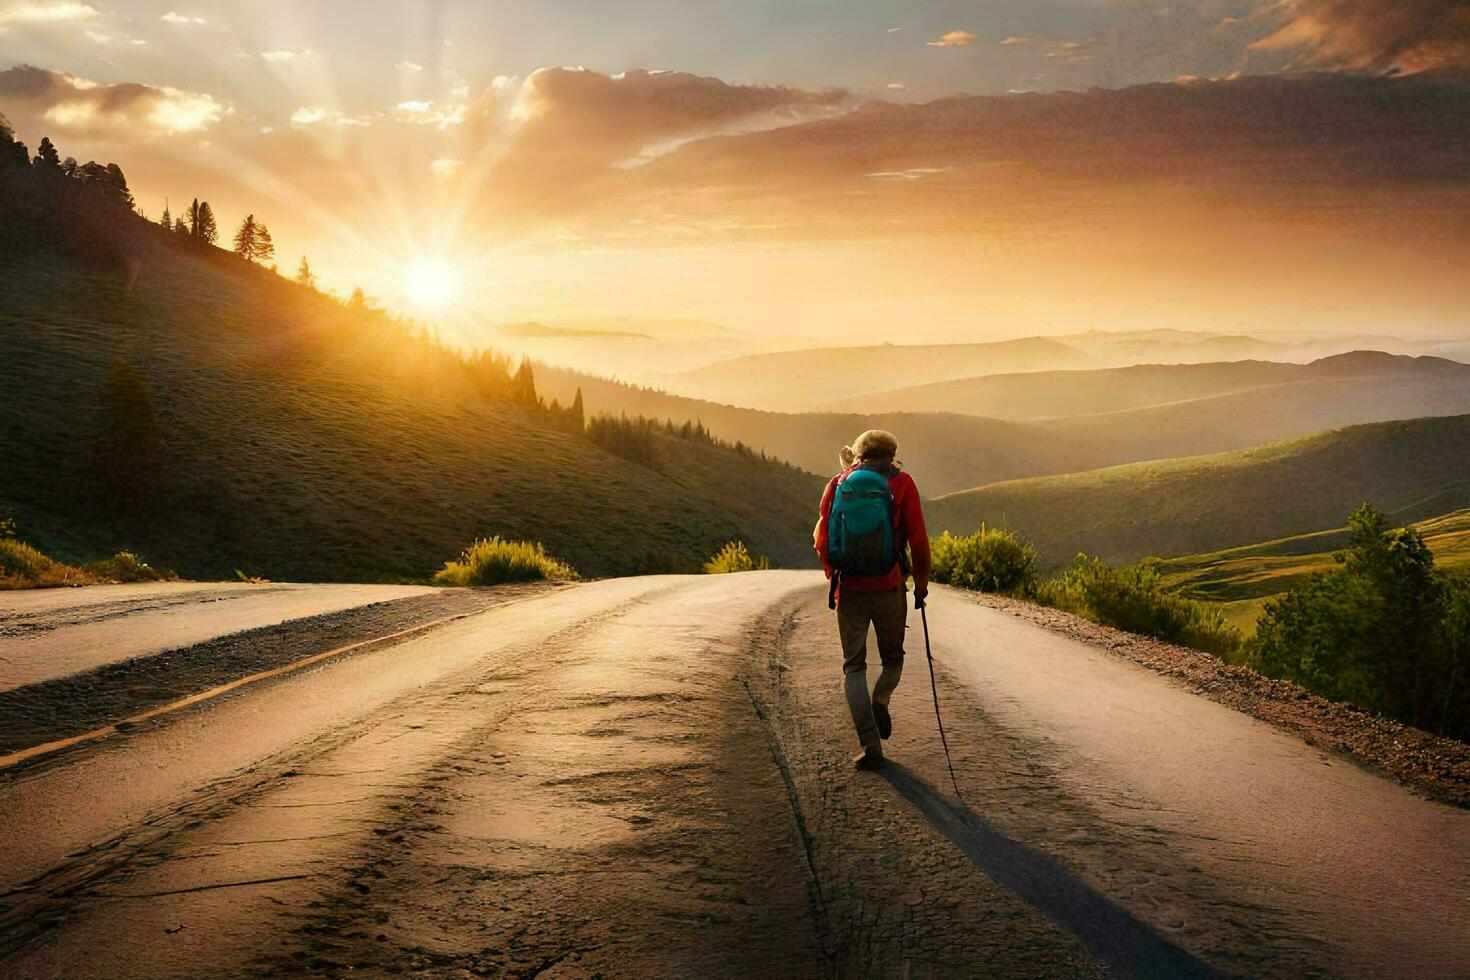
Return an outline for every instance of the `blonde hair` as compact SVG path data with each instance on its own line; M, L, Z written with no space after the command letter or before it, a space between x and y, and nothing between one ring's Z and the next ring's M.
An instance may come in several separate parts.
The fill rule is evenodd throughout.
M898 440L893 434L884 430L871 429L864 432L848 446L843 446L838 455L843 466L847 467L864 460L880 458L891 459L896 456L898 449Z

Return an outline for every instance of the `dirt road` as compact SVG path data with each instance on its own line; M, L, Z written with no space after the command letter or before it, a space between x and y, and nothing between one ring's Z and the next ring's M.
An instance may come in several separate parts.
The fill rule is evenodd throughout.
M1432 802L1260 722L1189 693L1167 678L943 589L932 600L935 654L963 803L955 800L938 746L916 620L885 772L855 775L824 587L811 573L774 572L733 576L625 578L548 591L439 618L396 641L365 646L0 773L0 974L19 976L213 975L298 970L514 975L917 976L1464 975L1470 951L1470 812Z

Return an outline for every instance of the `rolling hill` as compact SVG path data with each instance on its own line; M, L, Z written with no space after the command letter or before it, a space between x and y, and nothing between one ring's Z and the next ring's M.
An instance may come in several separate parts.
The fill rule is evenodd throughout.
M887 387L883 379L905 379L912 383L927 383L994 373L1010 373L1090 366L1092 359L1071 347L1043 337L988 343L932 345L885 345L809 349L743 356L668 376L663 386L676 393L706 400L787 412L806 411L836 400Z
M1370 500L1400 523L1420 520L1470 505L1470 415L1361 425L1240 451L1118 466L1087 472L1006 482L940 497L926 505L931 531L969 532L983 522L1009 527L1034 542L1044 564L1056 567L1081 550L1114 562L1126 562L1150 555L1168 557L1216 551L1339 526L1357 504Z
M1302 364L1252 360L1188 364L1158 363L1092 370L1054 371L984 376L890 390L833 403L831 410L954 412L1021 422L1118 413L1177 403L1192 403L1204 410L1203 398L1295 384L1308 385L1318 401L1343 401L1371 394L1371 387L1340 396L1324 383L1373 377L1387 384L1432 383L1470 387L1470 365L1433 357L1407 357L1372 351L1353 351ZM1412 415L1441 414L1422 410Z
M90 560L124 547L188 576L228 576L235 569L279 579L384 580L424 577L477 536L495 534L536 539L589 575L692 569L731 537L785 565L811 563L810 526L822 480L789 467L705 442L655 436L656 463L648 467L611 454L540 412L486 397L466 362L364 310L353 310L216 249L180 248L140 218L129 221L107 265L29 249L0 249L0 329L6 355L0 369L0 511L12 513L29 541L65 560ZM152 395L162 447L158 488L146 514L123 514L94 491L93 453L108 366L121 356L136 368Z
M536 366L537 390L568 404L581 389L588 413L619 413L702 423L721 439L740 442L817 473L836 472L838 450L867 428L886 428L899 435L902 447L900 456L926 494L941 494L1000 480L1088 469L1120 461L1117 447L1096 445L1092 440L1021 423L944 413L916 414L781 413L757 410L682 397L545 365Z
M537 375L542 391L567 403L582 389L588 410L702 422L722 439L742 442L819 473L833 469L836 449L869 426L891 429L901 437L903 459L927 494L940 495L1010 479L1074 472L1118 464L1239 449L1353 424L1470 412L1470 364L1359 351L1303 365L1255 362L1191 365L1149 365L1134 368L1004 375L952 383L985 393L989 410L1025 415L1047 412L1049 408L1092 409L1108 404L1143 405L1131 410L1021 421L946 412L849 412L773 413L686 398L542 365ZM1213 397L1173 400L1184 392L1222 390Z

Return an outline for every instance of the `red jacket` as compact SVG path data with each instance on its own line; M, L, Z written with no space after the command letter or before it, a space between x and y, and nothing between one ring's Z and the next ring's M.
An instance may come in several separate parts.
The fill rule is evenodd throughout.
M931 563L930 548L916 483L906 472L898 471L888 479L894 499L894 519L899 541L907 540L912 556L912 573L915 579L927 582ZM820 505L820 517L814 532L814 545L822 561L826 575L830 580L836 571L827 563L828 525L837 485L858 466L854 464L833 478L826 487ZM880 591L900 588L905 580L899 564L885 575L875 577L859 576L844 576L840 586L858 591Z

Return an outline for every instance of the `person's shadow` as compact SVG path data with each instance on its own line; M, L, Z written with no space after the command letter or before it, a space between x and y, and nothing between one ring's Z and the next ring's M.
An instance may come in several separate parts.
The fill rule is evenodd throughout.
M1179 948L1046 855L1009 838L972 811L958 806L901 764L888 760L879 773L941 833L966 854L983 873L1031 904L1075 936L1112 969L1129 976L1155 978L1212 978L1228 976Z

